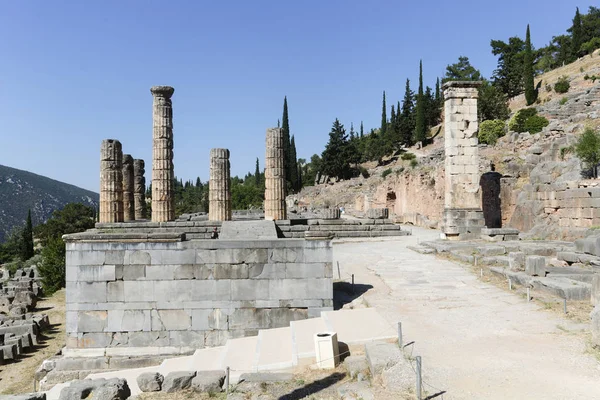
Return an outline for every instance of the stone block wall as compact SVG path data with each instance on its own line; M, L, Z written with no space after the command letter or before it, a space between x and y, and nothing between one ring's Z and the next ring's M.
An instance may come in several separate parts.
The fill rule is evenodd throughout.
M112 239L110 234L101 235L84 233L67 236L66 277L67 296L66 305L67 354L72 355L95 354L104 356L184 353L200 347L224 345L228 338L256 335L260 329L288 326L290 321L316 316L323 310L331 310L333 305L332 249L330 240L297 240L293 239L255 240L133 241Z

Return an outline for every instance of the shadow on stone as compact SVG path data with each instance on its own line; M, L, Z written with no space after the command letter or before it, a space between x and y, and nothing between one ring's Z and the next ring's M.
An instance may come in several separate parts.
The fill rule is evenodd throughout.
M339 310L346 304L350 303L361 296L369 290L373 288L373 286L368 284L360 284L356 283L353 285L349 282L334 282L333 287L333 296L334 310Z
M286 395L280 396L278 400L298 400L303 399L329 387L340 381L345 378L346 374L342 373L336 372L322 379L315 381L300 388L296 389L292 392Z
M482 192L482 208L485 221L485 226L488 228L501 228L502 226L501 193L501 182L502 174L495 172L492 168L492 171L483 174L480 179L480 184Z

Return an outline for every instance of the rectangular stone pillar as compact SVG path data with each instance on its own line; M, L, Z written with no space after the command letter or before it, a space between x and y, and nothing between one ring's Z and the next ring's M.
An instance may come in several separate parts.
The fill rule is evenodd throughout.
M100 196L99 219L99 223L106 223L123 222L124 215L123 212L123 201L122 148L121 144L118 140L110 139L102 140L101 151L100 176Z
M135 220L142 220L146 218L146 203L145 194L146 190L145 179L145 164L144 160L140 159L135 159L133 163L134 167L134 206Z
M232 216L231 204L230 181L230 160L229 162L230 153L228 149L215 148L210 151L209 199L209 221L226 221L231 220Z
M481 206L479 162L478 149L478 121L477 108L478 88L482 82L472 81L452 81L443 84L445 103L444 107L445 127L445 206L442 232L449 239L475 239L479 237L484 226L484 220Z
M271 128L267 129L266 138L265 183L265 201L264 205L265 213L265 220L284 220L287 218L285 196L286 198L286 186L284 162L284 140L282 128Z
M123 201L124 217L124 221L131 221L135 220L134 195L134 170L133 159L131 155L125 154L123 157L122 171L123 175Z
M153 96L153 149L152 182L152 222L163 222L175 220L174 185L173 148L173 117L171 97L174 92L174 88L167 86L155 86L150 89Z

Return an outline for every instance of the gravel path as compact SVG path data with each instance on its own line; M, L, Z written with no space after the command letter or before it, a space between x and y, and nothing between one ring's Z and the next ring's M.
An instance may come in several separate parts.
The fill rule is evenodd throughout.
M587 352L586 335L581 333L582 326L542 310L539 305L489 284L481 282L465 267L457 263L418 253L406 248L421 241L437 239L440 235L436 231L413 228L413 236L387 240L365 242L341 241L334 245L334 259L340 263L343 278L354 273L356 283L374 285L364 295L366 302L377 309L391 324L402 322L405 343L415 341L412 354L422 356L424 378L430 386L425 385L428 396L444 391L444 395L435 398L453 399L600 399L600 364L594 356Z

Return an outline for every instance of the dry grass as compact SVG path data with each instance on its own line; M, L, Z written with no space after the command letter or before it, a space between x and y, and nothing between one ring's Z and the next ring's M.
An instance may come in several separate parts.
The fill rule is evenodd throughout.
M65 344L65 293L64 289L51 296L38 301L37 308L41 312L48 314L50 322L52 326L51 330L44 333L45 338L41 344L36 347L35 351L26 354L15 362L3 365L0 370L0 393L5 394L13 394L33 392L33 384L34 374L42 361L56 354Z

